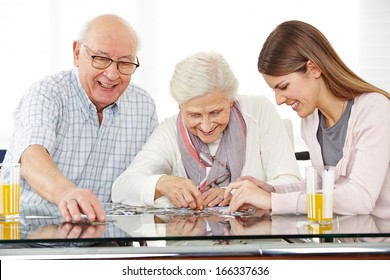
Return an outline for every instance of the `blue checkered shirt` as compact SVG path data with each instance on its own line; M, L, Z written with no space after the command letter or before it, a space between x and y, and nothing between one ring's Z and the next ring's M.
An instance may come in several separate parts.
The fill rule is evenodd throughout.
M17 162L25 149L30 145L37 144L44 146L56 163L61 172L80 188L93 190L101 202L110 202L112 183L128 166L158 124L155 102L147 92L133 84L130 85L116 103L104 109L103 116L103 122L99 125L96 108L88 98L79 80L77 68L69 71L59 72L33 85L19 103L14 114L14 133L4 161L9 162ZM21 201L25 203L40 203L45 200L34 192L23 178L21 184Z

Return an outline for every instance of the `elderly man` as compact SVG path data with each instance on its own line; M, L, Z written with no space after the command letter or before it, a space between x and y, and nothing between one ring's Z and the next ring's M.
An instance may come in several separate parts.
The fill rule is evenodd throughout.
M83 28L77 41L73 42L73 49L75 69L54 74L38 82L30 88L19 104L14 114L15 130L4 162L21 162L21 202L37 204L46 200L57 205L66 221L80 221L83 213L91 221L105 221L105 212L100 202L111 202L111 186L116 177L125 170L158 124L155 103L148 93L130 82L132 75L139 65L137 54L137 38L135 32L128 22L115 15L102 15L91 20Z

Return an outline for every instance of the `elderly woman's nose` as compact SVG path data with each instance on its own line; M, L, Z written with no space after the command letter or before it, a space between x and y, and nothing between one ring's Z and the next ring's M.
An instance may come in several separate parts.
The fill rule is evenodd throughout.
M200 124L203 131L207 132L212 129L212 123L209 119L208 117L204 117L201 122L201 124Z

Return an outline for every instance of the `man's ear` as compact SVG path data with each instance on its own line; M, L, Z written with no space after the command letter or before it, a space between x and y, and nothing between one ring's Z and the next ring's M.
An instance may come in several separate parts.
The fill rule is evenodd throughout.
M306 74L314 78L318 78L321 77L322 72L317 65L310 60L307 62L306 69Z
M75 67L78 67L79 65L80 47L81 44L77 41L74 41L73 44L73 63Z

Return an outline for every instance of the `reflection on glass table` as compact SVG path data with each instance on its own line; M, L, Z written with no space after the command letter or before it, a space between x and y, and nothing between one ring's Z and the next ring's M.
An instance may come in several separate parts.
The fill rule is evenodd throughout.
M38 244L52 243L63 244L67 242L93 244L99 242L125 242L155 240L167 240L171 241L186 240L225 240L228 244L228 240L251 239L276 239L335 238L355 241L364 239L371 240L387 241L386 238L390 238L390 221L368 215L362 216L335 216L333 224L323 227L308 223L305 215L276 216L261 210L250 210L233 213L225 213L226 208L208 208L203 211L196 211L188 209L161 209L139 208L115 204L105 204L107 219L106 223L92 223L85 221L78 223L65 223L55 206L48 204L40 205L23 205L19 221L0 222L0 243L6 244L34 242Z

